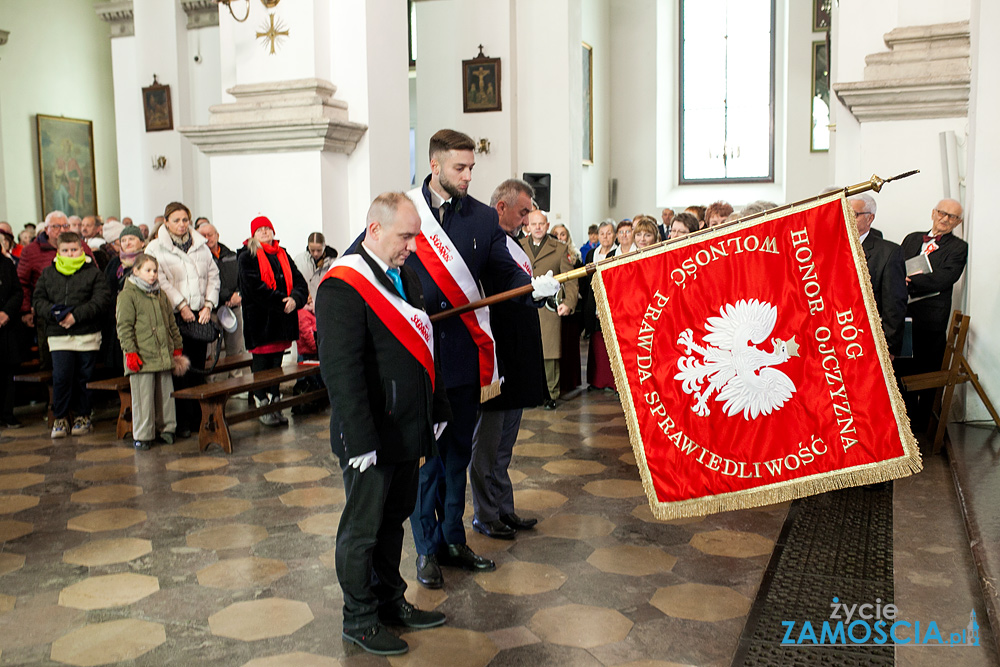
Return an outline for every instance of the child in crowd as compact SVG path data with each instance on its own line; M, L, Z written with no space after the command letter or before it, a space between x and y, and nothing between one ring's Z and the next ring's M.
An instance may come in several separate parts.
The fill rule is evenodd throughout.
M173 308L168 297L159 289L157 260L151 256L139 253L132 264L131 273L118 297L116 312L118 338L125 356L125 372L131 382L134 449L149 450L157 430L165 443L173 444L176 427L176 415L171 370L183 375L189 365L187 358L182 356L182 338L173 314Z
M73 232L62 232L56 239L57 253L52 265L43 270L35 286L32 302L36 316L42 318L52 357L53 373L53 411L55 419L51 434L53 439L87 434L92 430L90 394L86 387L92 376L99 353L103 318L111 305L111 297L105 277L90 257L84 254L81 237ZM68 420L71 409L75 416L71 431Z

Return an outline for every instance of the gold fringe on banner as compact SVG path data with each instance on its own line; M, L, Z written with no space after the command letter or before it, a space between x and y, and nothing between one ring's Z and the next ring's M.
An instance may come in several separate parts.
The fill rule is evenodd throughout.
M491 383L490 385L481 387L480 403L484 403L500 395L501 391L501 381Z
M720 230L718 235L704 234L690 240L672 243L648 253L631 253L599 264L592 283L605 342L608 349L613 373L622 403L632 446L651 511L657 519L667 520L770 505L829 491L887 481L911 475L922 470L922 463L916 441L910 429L904 403L892 372L892 367L852 209L841 190L825 198L761 217ZM648 466L630 389L602 276L604 271L620 264L645 260L662 253L704 242L826 204L835 199L841 199L844 224L850 240L855 267L862 291L870 329L872 333L904 453L900 457L776 483L757 488L713 495L681 501L662 502L657 499Z

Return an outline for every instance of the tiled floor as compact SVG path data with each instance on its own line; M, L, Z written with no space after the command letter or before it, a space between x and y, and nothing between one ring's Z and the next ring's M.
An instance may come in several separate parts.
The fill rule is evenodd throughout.
M344 496L339 470L329 453L327 414L294 418L288 429L265 430L253 421L233 428L235 453L228 457L215 448L200 456L192 440L136 454L124 442L114 442L111 421L99 422L97 434L52 443L38 422L0 439L0 664L248 665L258 667L329 665L728 665L786 510L784 506L669 522L654 521L643 496L617 398L607 393L582 393L553 412L526 412L512 467L519 512L541 519L536 530L522 532L515 542L494 541L469 531L472 548L497 560L497 572L475 575L445 567L445 589L431 592L412 583L407 596L421 607L443 610L450 620L444 628L405 634L411 653L391 660L370 656L340 639L341 595L333 568L333 547ZM415 551L406 538L403 576L413 582Z

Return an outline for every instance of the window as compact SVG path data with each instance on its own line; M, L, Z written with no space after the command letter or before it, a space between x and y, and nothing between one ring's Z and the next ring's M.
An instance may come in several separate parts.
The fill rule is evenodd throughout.
M774 0L681 0L680 27L680 184L723 182L774 182Z

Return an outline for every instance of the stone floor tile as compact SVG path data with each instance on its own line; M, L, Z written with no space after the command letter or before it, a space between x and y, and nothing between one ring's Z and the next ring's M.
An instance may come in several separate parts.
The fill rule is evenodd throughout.
M186 472L190 473L195 472L203 472L220 468L228 465L228 461L219 457L201 456L183 458L172 461L165 465L165 469L171 471Z
M661 572L669 572L677 562L677 558L654 546L618 545L618 546L596 549L587 559L588 563L605 572L635 576L646 576Z
M0 491L14 490L21 489L41 483L45 480L45 475L37 473L15 473L0 475Z
M77 453L76 459L80 461L92 462L96 463L101 462L108 462L135 458L134 448L130 447L101 447Z
M546 463L542 468L548 472L559 475L592 475L602 473L606 468L606 466L596 461L573 459L563 459Z
M257 600L235 603L209 617L209 624L212 634L245 641L251 641L289 635L295 632L315 619L307 603L279 598L267 598Z
M336 536L341 518L342 512L334 512L332 513L322 513L313 515L298 522L298 526L303 532L313 534L331 536Z
M583 486L583 490L595 496L610 498L631 498L644 496L645 492L641 482L637 480L619 479L604 479L590 482Z
M7 453L14 454L37 451L53 447L53 443L50 440L38 438L39 439L20 439L9 442L0 443L0 451Z
M27 522L12 520L0 520L0 543L14 540L24 536L32 532L33 528L33 524Z
M239 548L247 548L262 541L268 537L268 531L263 527L255 525L241 524L228 524L206 528L188 535L186 540L188 546L205 549L220 550Z
M492 554L509 550L514 545L514 541L508 540L503 540L490 538L469 528L466 531L466 541L468 545L475 553L488 556Z
M255 454L252 458L253 462L274 464L283 463L292 463L301 461L311 457L312 455L308 450L298 449L277 449Z
M693 536L690 542L691 546L707 554L740 558L770 555L774 547L774 542L758 534L728 530L715 530L717 531L701 532Z
M194 501L184 505L176 510L177 514L185 517L197 519L218 519L234 517L251 509L254 505L249 500L225 497Z
M482 573L475 576L476 583L487 592L519 596L536 594L556 590L566 582L567 576L557 568L551 565L516 561L501 564L495 572Z
M16 601L16 597L9 595L4 594L0 594L0 614L4 614L10 611L14 608Z
M73 493L70 497L71 502L82 504L102 504L114 502L119 502L137 497L143 493L142 487L131 485L104 485L102 486L95 486Z
M58 662L85 667L121 662L138 658L166 642L166 633L162 624L134 619L122 619L84 626L56 640L52 645L50 658Z
M67 529L85 532L97 532L115 530L126 528L147 520L147 513L139 510L124 508L114 508L116 509L96 510L70 519L67 523Z
M239 484L239 480L235 477L229 476L209 475L189 477L175 482L171 484L171 488L176 492L192 494L209 493L221 492L231 488Z
M198 583L203 586L235 590L251 588L264 588L288 574L288 566L281 560L254 557L223 560L197 572Z
M51 457L42 455L23 454L14 456L0 457L0 471L29 469L49 462Z
M508 475L511 482L514 485L518 484L526 479L527 479L527 475L523 472L519 470L508 470Z
M335 658L300 652L294 652L263 658L256 658L244 664L243 667L342 667L341 661Z
M0 649L6 652L11 649L49 644L73 628L82 624L86 618L86 613L79 610L50 605L28 605L20 607L15 606L13 610L0 616Z
M636 507L631 514L635 517L645 522L652 523L659 523L673 525L683 525L704 523L706 517L686 517L677 519L663 520L658 519L653 515L648 503L644 502Z
M590 448L609 449L625 449L631 447L631 443L628 437L614 436L607 435L602 431L594 435L583 439L582 444L586 447Z
M117 480L133 476L137 474L138 470L136 466L127 464L111 464L105 465L93 466L79 470L74 473L74 478L81 481L98 482Z
M569 449L561 445L540 443L527 443L513 446L513 455L519 457L530 457L553 458L563 456Z
M566 496L558 492L544 489L519 489L514 491L514 506L519 510L538 511L562 506L568 500Z
M581 648L591 648L623 640L627 636L633 625L631 621L615 610L585 605L573 604L543 609L535 613L528 625L529 629L543 640L556 644Z
M152 544L150 540L135 538L115 538L94 540L64 552L63 562L90 567L97 567L132 561L152 552Z
M423 610L435 610L449 598L446 589L428 589L418 584L415 579L405 579L407 586L405 597L410 603Z
M327 469L313 466L293 466L275 469L264 474L264 478L268 481L278 483L293 484L317 481L330 476L331 472Z
M0 553L0 576L18 570L24 565L26 557L22 554L10 553Z
M0 514L13 514L37 506L40 500L38 496L24 495L0 495Z
M152 594L159 590L159 583L156 577L133 573L121 573L109 575L90 577L65 588L60 592L59 601L60 606L86 610L103 609L128 605Z
M746 615L750 608L751 600L728 587L691 583L687 583L658 589L649 602L671 617L700 621L719 621Z
M602 517L590 515L564 514L559 514L541 521L537 527L538 532L546 535L571 539L585 539L609 535L615 527L613 523Z
M282 503L289 506L310 507L315 507L341 504L346 501L346 494L342 488L320 487L311 487L309 488L296 489L283 494L279 498Z
M389 656L389 664L393 667L440 667L444 665L462 665L462 667L486 667L497 653L497 647L488 636L482 633L446 626L405 634L401 637L409 644L410 649L408 653L401 656Z
M506 628L486 633L500 651L512 648L540 643L540 639L524 626L515 626L517 627Z
M637 464L635 453L631 451L629 451L619 457L619 460L623 462L632 466L636 466Z

